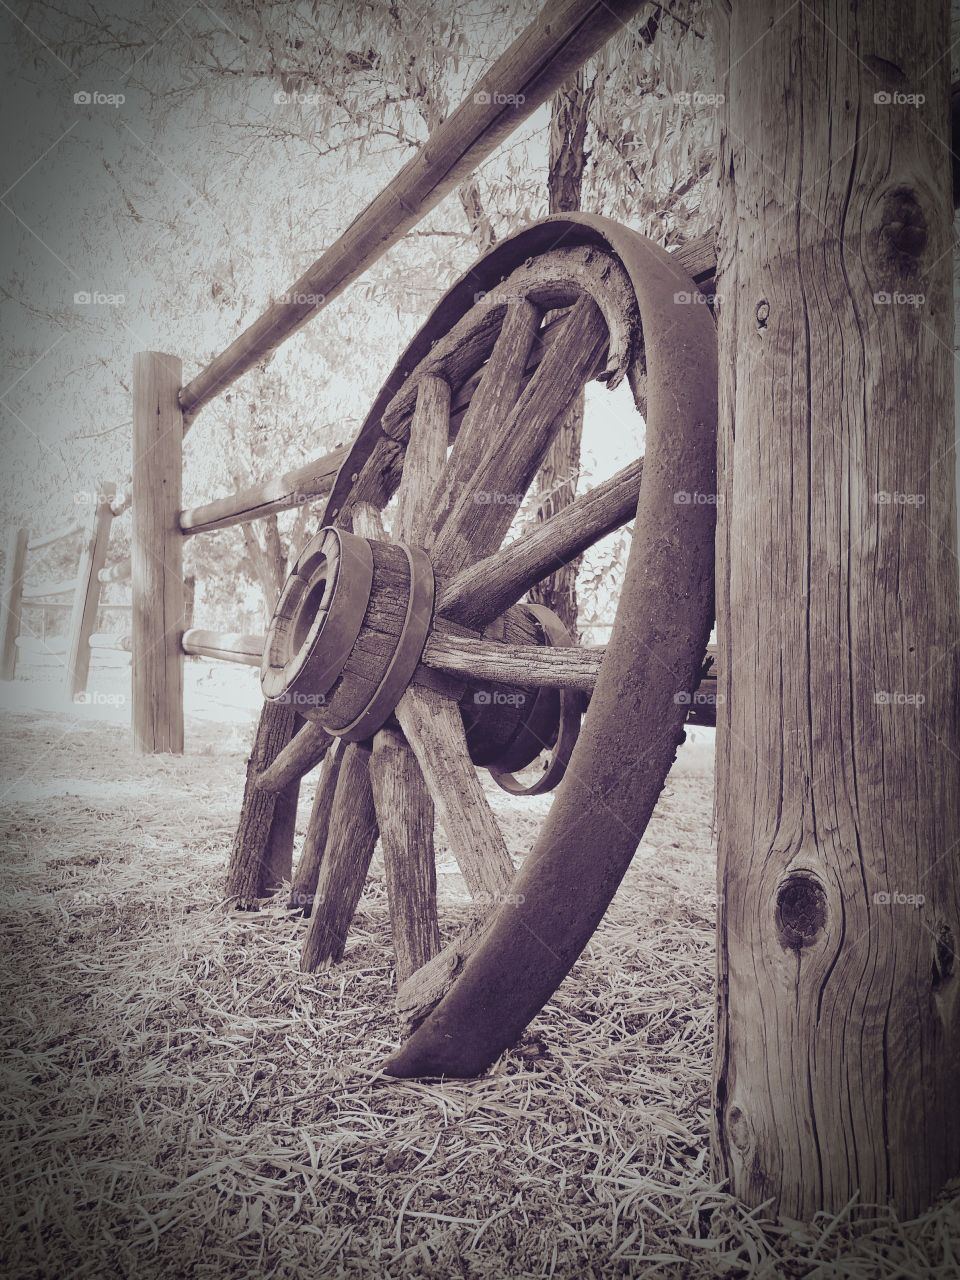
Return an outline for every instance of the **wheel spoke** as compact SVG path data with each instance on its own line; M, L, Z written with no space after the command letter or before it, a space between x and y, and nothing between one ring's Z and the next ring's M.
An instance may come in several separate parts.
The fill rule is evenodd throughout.
M479 627L502 614L534 585L563 564L577 557L602 538L631 519L635 512L642 478L643 462L642 457L553 516L524 533L498 552L474 563L451 578L438 594L437 614L468 626Z
M398 505L394 526L395 540L420 543L433 518L433 494L446 459L449 433L450 387L444 380L434 376L427 376L419 382L416 406L411 420L409 441L406 449L398 495Z
M564 323L564 327L512 410L500 419L485 423L486 444L479 464L471 468L459 493L454 495L450 513L437 534L432 556L438 575L450 573L498 548L516 513L516 509L539 468L554 433L574 399L602 361L607 345L607 330L603 315L591 298L583 297L574 305Z
M324 759L334 740L317 722L307 721L284 748L280 751L271 764L258 776L256 784L258 789L267 792L281 791L286 785L303 777Z
M320 865L314 904L301 959L301 970L311 973L326 962L339 961L343 955L348 930L361 894L378 835L369 771L370 749L362 744L349 742L344 748L330 819L326 845Z
M455 702L447 696L432 689L410 686L395 710L401 727L416 755L431 791L449 842L468 887L475 898L489 898L493 904L498 901L513 877L513 867L501 832L487 800L475 768L469 757L461 715Z
M399 986L439 952L440 944L436 904L436 878L434 856L434 807L417 760L409 746L397 730L385 729L377 732L370 763L370 774L381 837Z
M539 309L525 300L519 300L507 308L502 328L463 418L452 453L441 475L434 497L433 537L428 535L428 545L436 540L436 531L441 530L465 486L471 484L488 445L491 433L505 421L520 395L526 368L537 337L542 315Z
M330 819L342 758L339 742L335 742L328 754L317 784L304 844L294 874L289 903L290 909L299 909L305 917L311 914L322 859L327 840Z
M428 638L422 658L424 666L459 677L518 687L546 687L593 692L604 653L604 647L554 647L547 645L510 645L492 641L435 632Z

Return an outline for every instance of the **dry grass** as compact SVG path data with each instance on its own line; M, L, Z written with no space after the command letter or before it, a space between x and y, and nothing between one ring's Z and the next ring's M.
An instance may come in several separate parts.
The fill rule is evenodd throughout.
M630 874L586 956L522 1043L479 1082L432 1085L389 1081L378 1070L397 1034L391 1011L389 931L382 877L370 880L343 966L307 977L296 967L303 923L274 908L243 916L225 912L219 898L242 776L242 736L209 728L184 759L132 759L127 732L95 723L18 715L8 718L2 744L8 778L3 829L6 852L3 1009L10 1042L4 1060L3 1257L7 1276L540 1277L955 1277L960 1275L960 1199L946 1200L918 1222L899 1224L882 1211L854 1237L848 1216L803 1227L778 1226L740 1208L710 1179L707 1152L713 961L713 891L709 852L710 778L694 769L673 778ZM523 848L541 811L503 797L496 802L514 848ZM446 861L441 879L451 928L461 912L459 882Z

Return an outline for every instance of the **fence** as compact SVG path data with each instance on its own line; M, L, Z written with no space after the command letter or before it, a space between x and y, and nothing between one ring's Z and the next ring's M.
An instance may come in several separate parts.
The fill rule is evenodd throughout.
M33 538L25 527L13 531L7 550L4 590L5 609L0 630L0 679L15 679L18 656L39 653L64 655L65 693L71 701L86 691L93 651L107 649L130 650L130 637L96 632L104 584L129 580L132 571L129 558L106 566L112 523L130 507L131 493L118 497L112 484L102 483L97 486L89 520L70 524ZM80 539L76 575L68 580L28 582L28 555L45 551L76 537ZM69 612L66 636L47 637L47 618L50 613ZM24 622L24 612L40 611L42 628L39 635ZM109 604L108 609L130 611L132 604Z
M309 269L220 354L183 387L181 358L152 351L136 355L134 367L132 584L133 588L133 725L136 748L144 752L183 751L183 663L185 655L258 665L262 638L186 628L182 562L183 540L283 511L328 493L348 449L337 449L277 478L188 510L181 509L182 441L200 410L315 316L461 182L642 7L641 0L556 0L515 40L413 158ZM705 241L689 246L685 266L696 278L713 278L713 246Z

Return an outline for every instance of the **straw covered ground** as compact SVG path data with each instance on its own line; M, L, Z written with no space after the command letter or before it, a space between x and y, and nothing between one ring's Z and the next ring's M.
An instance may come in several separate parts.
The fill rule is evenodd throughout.
M914 1223L899 1226L884 1211L852 1233L849 1218L779 1226L742 1209L711 1179L708 1156L714 897L710 852L711 777L709 743L684 752L623 888L587 953L523 1042L482 1081L438 1084L396 1083L379 1075L379 1065L396 1040L383 872L374 867L343 965L312 977L297 971L303 922L275 907L241 916L222 904L224 872L240 791L249 726L192 725L184 758L133 758L128 730L91 719L8 713L2 733L4 866L2 1259L6 1276L485 1277L956 1277L960 1272L960 1193ZM514 852L526 850L546 802L512 800L499 792L494 799ZM440 874L445 923L452 929L463 914L463 886L445 855Z

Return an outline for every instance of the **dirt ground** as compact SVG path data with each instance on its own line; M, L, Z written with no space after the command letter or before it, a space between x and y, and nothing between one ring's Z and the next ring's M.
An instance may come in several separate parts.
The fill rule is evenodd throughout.
M0 745L3 768L3 1059L2 1266L6 1276L501 1277L960 1277L960 1185L916 1223L900 1224L880 1209L801 1226L745 1211L711 1178L708 1151L715 899L710 849L712 734L702 730L683 751L627 878L584 958L521 1043L479 1081L432 1084L390 1081L378 1069L397 1039L383 868L376 862L341 966L302 976L297 961L305 923L278 906L240 915L224 906L223 883L256 701L246 677L193 678L187 752L182 758L133 756L120 671L83 708L58 709L54 690L24 680L7 689ZM528 850L549 800L517 800L490 789L513 854ZM442 848L438 874L444 925L454 931L467 897L449 852ZM305 785L300 820L307 816L312 780Z

